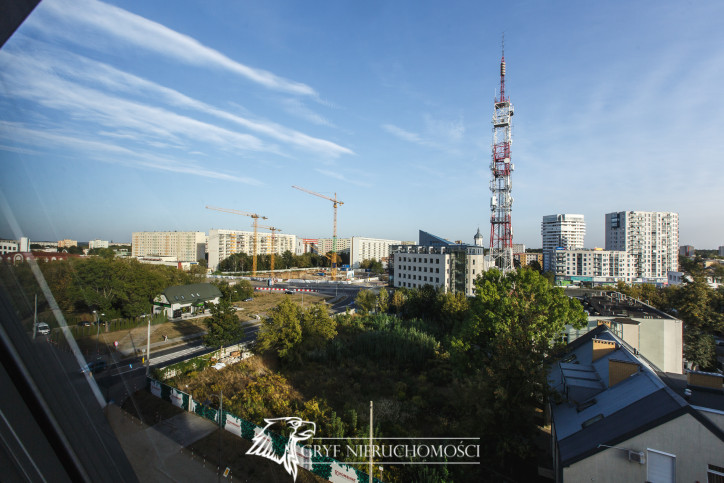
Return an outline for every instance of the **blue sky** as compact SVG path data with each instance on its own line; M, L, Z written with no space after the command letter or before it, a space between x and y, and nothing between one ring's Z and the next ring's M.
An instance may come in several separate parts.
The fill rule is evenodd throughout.
M293 184L340 199L338 235L417 240L418 229L469 242L479 226L489 244L489 170L493 101L498 89L501 34L505 31L506 91L516 108L513 129L513 241L539 248L541 216L557 213L583 213L587 222L586 246L604 245L604 213L625 210L672 211L680 213L680 243L710 249L724 244L724 177L720 163L724 149L724 2L483 2L469 1L187 2L113 2L44 0L0 52L0 160L2 164L0 237L18 237L7 219L12 212L20 231L34 240L95 239L130 241L132 231L169 230L249 229L251 219L204 209L208 205L259 213L284 232L306 237L332 236L332 203L291 188Z

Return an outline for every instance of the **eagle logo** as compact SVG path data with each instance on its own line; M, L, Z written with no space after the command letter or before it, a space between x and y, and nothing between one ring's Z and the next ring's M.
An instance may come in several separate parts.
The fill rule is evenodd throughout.
M309 421L305 421L298 417L280 417L282 418L264 419L267 424L264 428L256 433L252 440L252 445L246 454L251 455L258 455L269 459L277 463L282 463L287 472L296 480L299 461L296 450L296 443L311 438L315 433L316 427L315 423ZM281 456L277 456L273 448L272 439L267 433L275 424L281 427L286 426L292 430L287 443Z

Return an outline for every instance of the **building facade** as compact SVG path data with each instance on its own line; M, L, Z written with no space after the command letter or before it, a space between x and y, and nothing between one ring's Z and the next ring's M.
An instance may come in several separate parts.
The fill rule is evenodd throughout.
M19 246L17 241L13 240L0 240L0 254L4 254L18 252L18 248Z
M325 255L333 250L333 238L318 238L317 241L317 253L321 255ZM336 247L337 253L343 252L349 250L351 246L351 238L337 238Z
M532 253L518 252L514 252L514 261L516 261L523 267L530 265L533 261L537 262L542 268L543 264L543 253Z
M208 260L208 267L212 270L217 270L219 263L223 260L236 253L254 254L254 233L250 231L245 231L218 229L214 229L209 231ZM287 251L295 253L297 249L297 239L296 235L276 233L272 244L272 233L262 232L257 232L257 255L271 254L273 248L275 255L280 255Z
M374 260L382 262L383 266L387 266L388 264L392 246L401 245L403 241L397 240L380 239L361 237L350 237L350 268L359 268L361 262L365 260Z
M606 214L606 240L605 244L606 250L626 251L632 258L635 276L650 282L667 283L667 271L678 271L679 232L678 225L678 214L671 212L655 212L626 211Z
M159 256L174 257L181 262L195 262L205 257L205 234L202 232L136 232L132 233L132 257Z
M584 216L579 214L556 214L544 216L542 220L541 227L543 258L543 267L544 271L550 271L554 270L553 254L555 250L559 248L568 249L579 249L584 247L584 240L586 231L585 226Z
M97 240L93 240L89 241L89 249L102 248L109 248L109 242L107 241L96 239Z
M614 284L620 281L628 283L634 282L636 277L632 258L627 252L598 249L582 249L568 250L558 249L553 252L552 261L552 270L555 274L557 283L567 282L591 282L595 284Z
M679 247L679 255L687 257L694 257L695 255L695 247L690 245L686 245Z
M391 281L394 287L420 288L426 285L452 293L463 293L469 296L474 296L474 282L476 278L490 267L492 262L485 256L483 247L472 245L465 245L455 244L420 230L420 243L416 245L396 245L391 247Z
M78 243L77 240L63 239L65 240L60 240L56 243L58 248L77 247Z

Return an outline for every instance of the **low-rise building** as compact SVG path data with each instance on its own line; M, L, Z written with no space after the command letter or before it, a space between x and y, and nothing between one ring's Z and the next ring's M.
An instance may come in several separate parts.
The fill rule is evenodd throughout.
M485 256L483 247L473 245L457 244L420 230L419 235L419 245L398 245L392 246L390 269L391 273L391 284L395 287L420 288L426 285L452 293L463 293L469 296L473 296L475 287L474 282L477 277L493 265L490 259Z
M79 245L78 244L77 240L65 239L63 240L59 240L57 243L57 247L60 248L76 247Z
M671 373L682 374L684 369L683 352L683 321L656 309L644 302L617 292L586 290L567 290L567 294L578 299L588 314L586 327L577 330L567 325L564 338L565 342L571 342L602 325L608 326L610 330L663 371Z
M513 257L515 262L517 260L521 267L529 266L533 261L537 262L542 268L543 260L543 254L541 253L514 252Z
M18 252L18 242L14 240L0 240L0 254L6 254L11 253Z
M682 390L680 394L668 384L675 379L664 373L603 324L567 346L566 353L551 366L548 383L554 391L547 410L550 416L553 473L557 482L589 481L595 474L596 481L624 482L633 481L721 481L724 463L724 413L719 409L691 405L684 397L692 397ZM720 400L713 406L723 408L722 379L718 374L711 377L695 377L695 383L708 385L712 396Z
M90 250L98 248L109 248L109 242L103 240L97 239L93 240L90 240L88 244L89 251Z
M163 293L154 298L153 305L153 313L158 314L165 313L168 318L180 318L185 314L192 315L198 313L202 313L212 304L218 304L222 295L219 289L215 285L208 283L199 283L195 284L168 287Z

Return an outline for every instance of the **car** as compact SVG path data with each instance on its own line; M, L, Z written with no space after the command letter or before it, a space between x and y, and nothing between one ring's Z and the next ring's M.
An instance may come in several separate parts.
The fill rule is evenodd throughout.
M36 330L38 334L43 335L47 335L50 333L50 329L47 323L43 322L39 322L36 327Z
M106 369L107 365L105 361L101 359L97 359L97 360L89 362L79 370L82 374L89 373L89 372L94 374L102 371Z
M87 327L91 326L91 323L88 321L82 321L78 323L77 326L82 327Z
M285 289L285 294L294 294L295 292L295 290L291 289L287 289L286 291Z
M253 301L253 298L247 298L242 301L246 302L250 302Z

